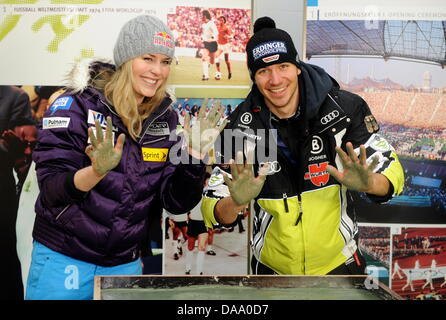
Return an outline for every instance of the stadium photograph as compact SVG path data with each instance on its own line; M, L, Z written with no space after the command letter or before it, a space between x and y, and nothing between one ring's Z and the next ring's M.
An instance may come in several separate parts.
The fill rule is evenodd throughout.
M373 226L361 225L358 227L359 231L359 247L366 261L367 266L366 269L366 273L378 278L380 282L384 283L385 285L389 286L390 249L390 227L380 226Z
M241 97L245 96L250 86L251 82L246 64L245 46L250 36L251 14L251 9L223 8L212 8L181 6L175 6L175 13L167 14L167 22L175 38L176 56L172 65L172 72L169 84L175 87L177 97L198 97L219 95L226 98Z
M370 202L364 194L355 193L359 221L366 222L410 223L446 223L446 105L445 36L446 32L445 21L415 21L389 20L375 21L371 27L369 21L357 20L340 21L336 20L307 21L307 46L306 57L309 63L319 65L325 69L337 80L341 87L362 97L367 103L380 126L379 134L385 137L394 147L405 170L405 189L399 196L380 206Z
M446 228L421 228L411 227L409 228L401 228L399 232L395 232L392 237L392 260L391 289L406 299L433 300L446 299Z

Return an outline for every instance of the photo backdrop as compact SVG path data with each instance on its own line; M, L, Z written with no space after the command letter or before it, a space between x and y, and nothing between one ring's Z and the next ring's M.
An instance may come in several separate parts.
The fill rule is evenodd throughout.
M446 8L441 1L370 1L308 0L307 13L305 60L309 63L321 66L335 78L343 89L356 93L366 101L380 126L380 132L394 147L404 168L405 174L405 185L402 194L381 205L373 204L363 193L354 193L359 223L360 247L368 262L368 270L406 299L434 299L446 296L446 284L442 285L446 271L446 262L443 258L445 248L446 218L446 72L444 68L446 64ZM395 273L397 260L403 272ZM401 245L401 237L411 244ZM413 290L405 284L413 281ZM419 261L415 269L414 261ZM429 279L434 279L430 287Z
M224 101L228 115L248 93L251 83L246 65L245 45L250 36L252 4L251 0L192 0L188 1L172 0L156 1L136 0L0 0L0 85L12 85L21 87L29 95L33 116L39 125L51 94L66 84L65 79L73 64L84 59L98 57L113 60L113 47L121 26L130 19L141 14L155 15L166 23L173 31L176 41L176 59L172 64L169 84L174 91L178 99L174 107L179 113L181 118L181 110L189 103L201 105L202 98L217 98ZM229 53L228 57L232 68L232 75L229 80L223 53L220 58L222 77L215 80L216 64L210 66L210 80L205 82L201 80L202 19L200 14L204 10L209 10L213 22L218 26L218 18L224 16L231 32ZM35 177L34 167L32 167L22 190L17 227L18 254L22 264L22 276L25 284L32 246L31 234L34 218L33 207L39 191ZM158 257L144 261L144 272L158 274L162 273L162 263ZM152 250L155 256L162 252L159 248L163 241L159 230L159 239L152 239ZM245 233L239 237L243 243L237 245L247 248L248 241ZM246 262L241 264L241 268L235 269L235 273L246 274ZM218 264L222 264L230 256L230 252L218 258ZM244 252L238 259L247 259Z
M244 47L249 37L251 21L251 0L209 0L183 1L175 0L155 1L133 0L32 0L26 1L0 0L0 85L36 85L57 86L62 85L71 64L86 58L99 57L111 59L115 40L122 25L133 17L143 14L155 15L168 24L176 38L176 47L177 63L172 65L171 85L178 89L180 97L220 96L230 98L238 98L247 94L251 82L247 71ZM202 19L201 14L202 10L209 10L213 22L218 26L218 18L224 16L228 27L232 30L229 59L232 63L232 78L228 80L226 72L219 81L214 79L215 65L210 68L211 79L204 84L202 79L200 51L202 47L201 32ZM226 68L222 54L221 59L222 70Z

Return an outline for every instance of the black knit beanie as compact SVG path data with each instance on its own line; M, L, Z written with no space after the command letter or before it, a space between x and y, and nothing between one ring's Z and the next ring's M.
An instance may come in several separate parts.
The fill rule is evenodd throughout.
M254 24L254 33L248 42L246 46L247 60L248 68L250 72L251 79L254 80L254 76L258 69L266 67L275 64L286 62L292 63L299 67L297 51L289 34L283 30L277 29L274 20L269 17L261 17L256 20Z

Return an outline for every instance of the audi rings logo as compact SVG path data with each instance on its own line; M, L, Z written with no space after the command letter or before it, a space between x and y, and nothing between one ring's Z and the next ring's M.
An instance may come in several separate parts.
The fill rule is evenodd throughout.
M277 161L274 161L270 162L266 162L267 165L268 165L266 175L272 175L281 171L281 166L279 162ZM260 162L260 167L262 167L265 163L265 162Z
M325 125L329 123L335 119L339 116L339 111L337 110L335 110L333 111L321 118L320 123L321 121L321 124Z

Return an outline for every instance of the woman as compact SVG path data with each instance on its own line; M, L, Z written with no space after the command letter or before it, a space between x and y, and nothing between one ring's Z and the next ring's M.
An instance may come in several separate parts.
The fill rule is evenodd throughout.
M166 92L166 85L174 52L173 35L163 22L153 16L138 16L125 24L121 30L114 48L115 65L94 61L82 69L82 65L72 72L73 84L51 106L45 115L39 135L39 143L34 153L40 193L36 203L36 218L33 231L34 246L26 293L26 299L91 299L93 294L93 280L95 275L137 275L142 273L139 257L142 243L146 236L149 223L162 207L174 214L191 210L200 201L205 170L204 164L173 164L170 149L181 140L174 135L179 118L170 107L172 99ZM208 150L199 150L204 143L190 141L191 136L202 136L190 132L196 130L185 123L187 151L195 157L202 159ZM212 111L207 116L202 113L200 120L203 128L216 128L222 112Z

